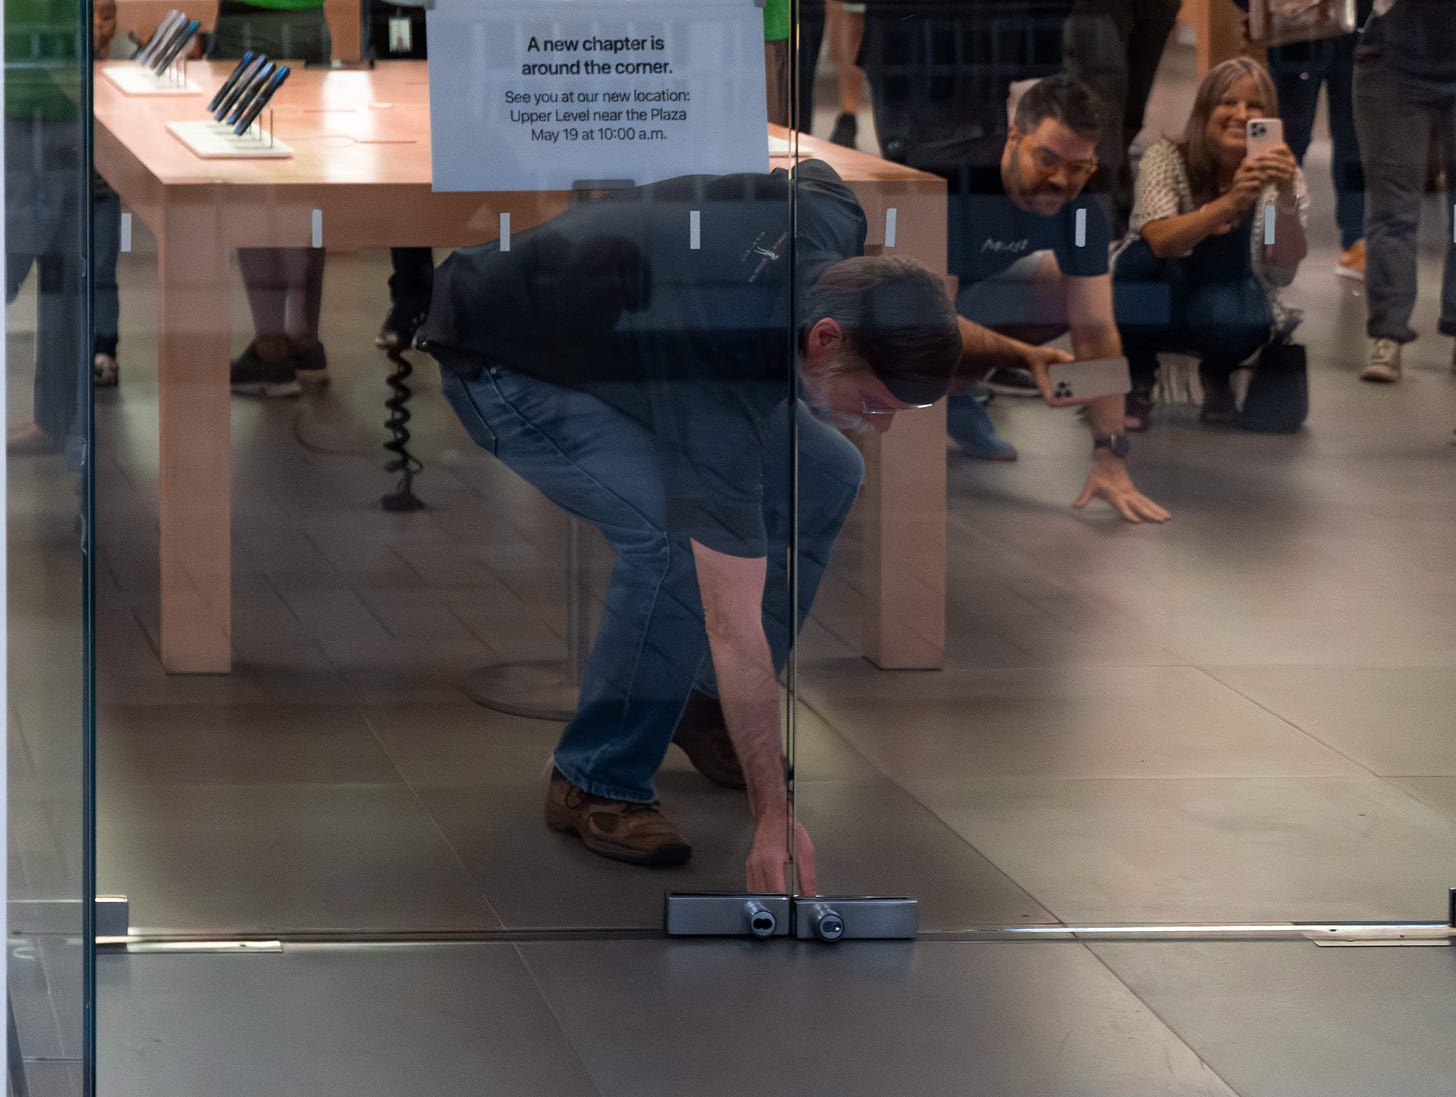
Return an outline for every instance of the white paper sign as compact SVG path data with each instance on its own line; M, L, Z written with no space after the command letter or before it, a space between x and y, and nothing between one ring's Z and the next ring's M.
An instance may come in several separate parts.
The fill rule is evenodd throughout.
M627 180L640 184L686 174L768 170L762 10L751 0L439 0L428 16L433 182L436 191L566 190L586 181Z

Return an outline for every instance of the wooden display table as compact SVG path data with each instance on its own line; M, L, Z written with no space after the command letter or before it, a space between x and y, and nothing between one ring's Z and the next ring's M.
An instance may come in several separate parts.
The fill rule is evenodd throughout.
M171 672L227 672L230 668L230 251L237 246L309 247L320 215L322 245L353 249L397 245L455 247L497 237L501 213L509 212L513 230L538 223L565 208L569 195L555 192L437 193L432 190L427 72L423 62L390 62L370 71L297 71L275 109L276 132L296 150L289 160L201 160L165 130L167 121L196 118L233 64L195 63L188 72L205 89L198 97L128 98L105 79L95 81L95 166L156 236L159 251L161 642L163 668ZM891 433L864 441L869 473L861 508L866 539L866 655L883 668L935 668L942 662L946 563L944 406L900 417ZM894 251L944 272L946 234L943 180L805 137L799 154L827 159L854 189L869 219L871 245L883 246L888 210L896 210Z

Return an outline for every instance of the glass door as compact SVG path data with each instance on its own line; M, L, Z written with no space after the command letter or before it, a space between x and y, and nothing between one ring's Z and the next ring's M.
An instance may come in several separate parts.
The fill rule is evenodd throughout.
M94 196L88 164L85 118L90 87L84 69L89 28L82 5L45 0L7 4L4 11L5 235L7 298L3 332L7 428L4 489L6 613L1 633L6 651L6 953L7 1085L11 1093L79 1095L94 1092L92 1047L93 879L90 803L90 669L89 661L91 466L90 381L94 349L89 340L88 227Z
M132 96L113 77L136 62L102 60L95 113L98 169L119 194L133 233L122 261L122 384L98 400L102 573L97 606L102 887L129 895L133 931L150 939L483 939L519 933L658 932L665 891L742 891L757 816L787 834L778 680L786 660L791 466L790 197L786 132L765 130L764 18L752 5L530 5L495 14L474 4L436 4L426 19L402 18L393 5L363 5L372 68L354 64L324 9L247 17L223 11L177 95ZM255 131L214 156L205 108L226 85L268 87L287 68ZM716 562L717 596L742 617L744 584L757 585L753 630L714 638L703 617L703 559ZM750 799L720 700L725 665L754 740L759 787Z
M830 4L822 54L807 3L799 63L806 150L849 140L924 197L860 198L868 217L867 250L912 257L949 276L957 312L968 324L965 357L948 401L861 424L866 483L815 599L798 654L796 808L814 835L822 890L918 894L924 931L959 931L987 925L1444 921L1452 821L1447 720L1452 631L1440 610L1449 577L1434 561L1450 480L1440 475L1450 424L1408 386L1371 386L1366 329L1381 314L1375 286L1364 295L1360 203L1390 200L1362 187L1336 102L1333 132L1319 115L1309 43L1221 63L1207 21L1178 28L1175 3L1123 18L1124 5L1003 3ZM1420 284L1438 281L1447 210L1424 200ZM1319 48L1346 77L1363 63L1344 39ZM1404 348L1417 361L1437 362L1445 344L1431 338ZM1421 296L1413 323L1434 332L1437 308ZM1380 149L1364 172L1398 170ZM1127 360L1128 372L1105 374L1107 358Z

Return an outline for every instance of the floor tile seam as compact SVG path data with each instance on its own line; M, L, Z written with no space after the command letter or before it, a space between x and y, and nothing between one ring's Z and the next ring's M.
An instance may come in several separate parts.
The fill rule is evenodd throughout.
M161 652L157 642L153 638L139 612L139 607L129 607L126 612L133 622L156 661L157 666L161 666ZM93 661L99 662L98 655L99 653L93 650L92 655ZM157 604L149 598L149 608Z
M264 570L258 573L274 595L303 631L303 639L305 644L312 649L342 684L348 681L348 671L329 655L324 639L315 635L272 578L268 571ZM308 536L306 531L300 531L310 544L323 558L336 575L341 575L328 557L323 555L318 545ZM358 594L349 587L345 587L360 601Z
M534 987L543 1006L551 1017L563 1042L569 1047L584 1076L588 1079L597 1097L606 1097L595 1075L590 1068L582 1050L567 1030L564 1020L551 996L547 992L540 979L537 972L523 951L521 942L511 942L511 947Z
M377 728L369 719L364 706L354 706L355 711L368 728L376 744L399 776L401 782L417 805L471 887L490 914L502 928L507 924L489 898L483 882L471 873L461 853L451 841L438 820L429 809L419 791L407 778L382 739Z
M847 637L834 627L832 623L824 617L816 614L811 610L809 619L836 641L849 647L857 652L860 639Z
M1366 765L1292 719L1283 715L1230 682L1226 682L1205 665L1196 665L1194 669L1222 688L1227 689L1311 741L1374 777L1382 776Z
M1388 784L1405 779L1452 779L1446 775L1408 775L1386 776L1374 773L1356 774L1262 774L1240 775L1079 775L1055 776L1022 775L980 776L964 778L942 777L899 777L881 773L885 778L897 784L904 782L941 788L954 785L967 785L981 783L1008 783L1027 784L1039 782L1063 785L1103 783L1112 784L1148 783L1214 783L1256 782L1310 784L1339 782Z
M1049 904L1043 902L1028 888L958 831L938 812L913 791L894 778L886 774L870 760L864 759L878 779L886 781L905 795L948 833L955 843L966 848L983 860L988 867L1040 909L1047 912L1056 923L1060 924L1062 920ZM848 778L835 781L807 782L811 784L848 784L865 783L863 779ZM797 804L791 792L791 812L797 817ZM816 710L810 708L832 728L836 726ZM859 754L858 748L849 742L850 749Z
M1044 903L999 865L956 830L950 823L921 799L915 792L888 775L862 752L849 738L839 731L838 725L819 708L806 698L799 694L799 701L836 734L853 753L879 778L887 781L915 802L950 835L956 843L970 850L1013 887L1039 908L1045 911L1055 919L1061 921L1051 907ZM790 795L791 820L797 817L797 803L791 790ZM854 783L852 778L837 783ZM797 772L797 758L794 766Z
M1235 1097L1245 1097L1190 1041L1189 1037L1175 1024L1134 989L1132 985L1123 977L1095 947L1095 942L1084 942L1084 947L1097 963L1145 1009L1170 1034ZM1152 942L1154 947L1162 942Z
M497 646L465 617L454 604L450 604L445 607L450 615L466 632L470 636L488 652L495 656L498 663L506 662L506 657ZM559 634L538 615L531 619L540 624L559 637Z

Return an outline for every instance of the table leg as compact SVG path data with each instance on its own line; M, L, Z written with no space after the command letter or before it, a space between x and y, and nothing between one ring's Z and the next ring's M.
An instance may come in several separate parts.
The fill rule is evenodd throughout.
M865 656L881 669L940 669L944 657L946 584L946 473L945 406L943 401L933 408L900 415L889 433L859 438L866 462L866 477L861 500L864 543Z
M159 237L159 298L160 604L162 665L170 673L227 673L231 668L230 613L230 521L231 489L228 275L228 251L218 230L217 212L210 202L189 203L184 199L168 203Z
M866 460L866 478L860 502L864 540L863 596L865 617L864 656L882 669L939 669L943 663L945 640L947 505L945 404L943 400L933 408L900 414L888 434L856 436ZM866 253L912 258L936 273L946 270L946 211L943 184L934 179L929 185L908 190L860 185L855 188L870 227Z

